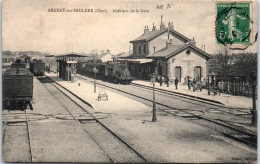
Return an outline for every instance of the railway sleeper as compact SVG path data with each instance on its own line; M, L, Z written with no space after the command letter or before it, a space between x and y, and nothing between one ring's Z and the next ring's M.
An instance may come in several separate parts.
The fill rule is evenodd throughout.
M78 121L82 124L93 123L97 123L97 120L93 118L94 119L78 119Z

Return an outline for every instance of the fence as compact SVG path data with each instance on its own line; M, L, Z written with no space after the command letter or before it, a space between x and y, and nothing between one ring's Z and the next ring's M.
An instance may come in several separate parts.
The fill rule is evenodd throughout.
M227 81L229 82L218 82L218 86L217 84L218 89L220 92L229 94L245 96L250 96L251 98L252 94L252 84L249 82L231 82ZM256 88L256 93L257 91L257 86ZM257 93L256 94L257 96Z

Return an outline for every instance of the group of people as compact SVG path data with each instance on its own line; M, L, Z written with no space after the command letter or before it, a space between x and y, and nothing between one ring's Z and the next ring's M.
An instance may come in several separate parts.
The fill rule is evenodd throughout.
M164 79L164 77L160 76L158 77L158 81L160 84L161 87L163 82L164 80L165 82L167 85L168 88L169 86L170 80L168 76L165 77L165 80ZM179 81L177 77L176 77L174 81L175 85L175 88L178 89L178 85Z
M191 86L196 84L197 82L195 78L194 78L192 82L189 77L188 79L188 87L190 91L191 87Z
M178 87L179 81L177 77L175 77L174 81L173 79L169 80L171 79L167 76L163 77L164 76L160 76L158 77L158 81L160 84L161 87L164 81L165 82L168 88L169 86L169 84L174 82L176 90L177 88L178 90ZM188 88L190 91L191 87L195 87L194 86L197 82L198 81L194 78L192 81L189 77L187 80Z

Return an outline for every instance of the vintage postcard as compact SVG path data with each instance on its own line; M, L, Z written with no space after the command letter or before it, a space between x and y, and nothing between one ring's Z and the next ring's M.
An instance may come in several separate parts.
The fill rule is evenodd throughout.
M80 0L3 0L2 5L2 162L55 162L88 163L257 163L257 105L258 11L258 2L253 0L233 1L199 0Z

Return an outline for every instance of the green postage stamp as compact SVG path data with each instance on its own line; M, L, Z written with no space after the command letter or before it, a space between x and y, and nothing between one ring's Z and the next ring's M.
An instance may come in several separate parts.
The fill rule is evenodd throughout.
M217 44L232 45L249 45L252 40L250 37L252 32L251 29L251 9L250 7L251 3L249 2L217 2L216 5L216 9L217 13L216 18L216 34Z

